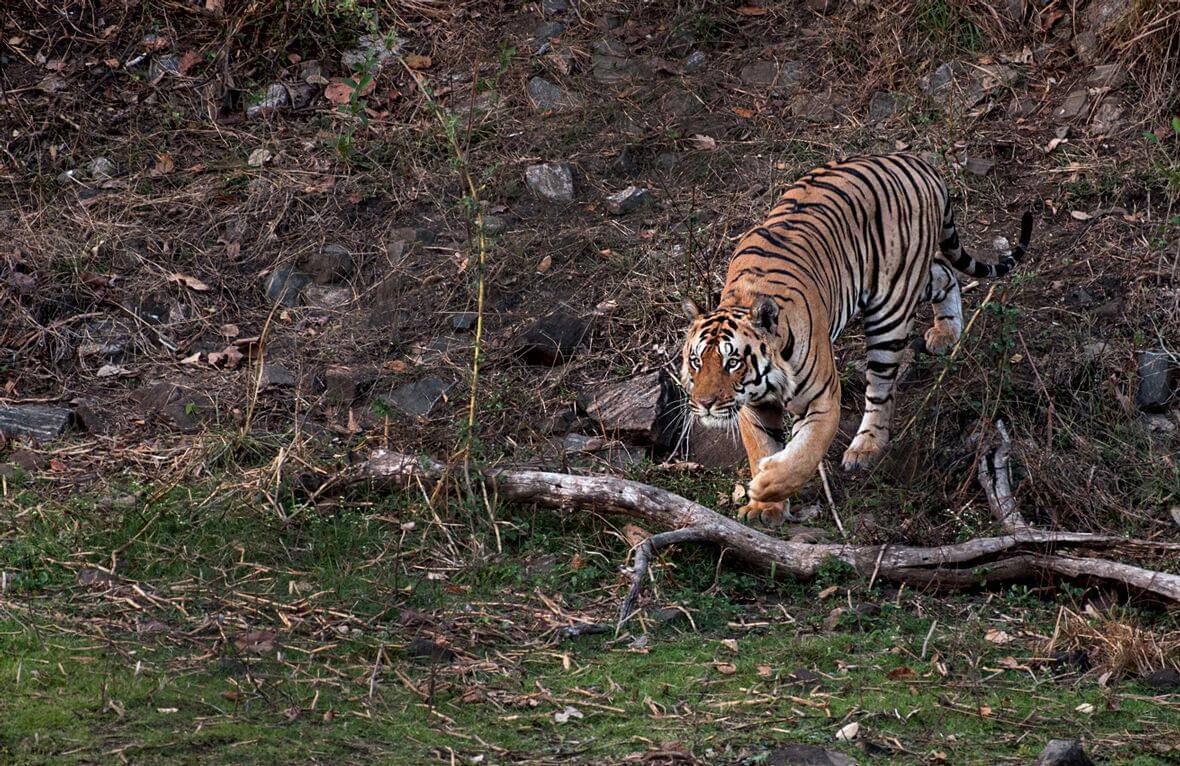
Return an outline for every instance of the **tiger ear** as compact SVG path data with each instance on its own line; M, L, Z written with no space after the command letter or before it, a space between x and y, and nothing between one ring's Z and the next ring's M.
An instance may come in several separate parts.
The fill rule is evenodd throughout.
M690 320L695 320L704 313L698 303L691 298L686 298L682 300L681 305L683 311L686 317Z
M776 329L779 312L779 307L776 301L771 297L767 295L759 295L756 300L752 311L752 315L756 325L765 330L773 332Z

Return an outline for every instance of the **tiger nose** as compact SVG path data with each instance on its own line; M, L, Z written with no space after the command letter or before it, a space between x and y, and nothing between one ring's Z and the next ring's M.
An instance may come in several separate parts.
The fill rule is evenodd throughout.
M714 395L713 397L698 398L697 402L699 406L706 410L710 409L712 405L716 403L717 399Z

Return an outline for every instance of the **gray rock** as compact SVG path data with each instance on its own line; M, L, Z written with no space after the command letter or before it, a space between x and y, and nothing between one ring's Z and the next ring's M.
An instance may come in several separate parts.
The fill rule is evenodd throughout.
M1092 87L1106 87L1112 89L1117 89L1126 82L1128 76L1126 68L1120 64L1103 64L1095 66L1087 80L1087 84Z
M292 265L281 265L272 270L266 279L265 288L265 294L270 302L276 302L288 307L293 307L298 305L300 301L300 293L311 281L310 277L297 271Z
M652 617L662 626L673 627L683 625L689 625L688 613L683 609L671 607L667 607L656 610L652 613Z
M547 112L551 111L556 112L566 111L578 108L583 104L579 97L564 90L548 80L538 76L531 79L527 86L527 95L538 110Z
M373 385L377 377L376 373L373 369L366 367L360 367L354 368L342 366L334 366L326 369L323 375L324 393L325 398L330 404L341 405L347 405L353 402L363 393Z
M920 81L920 88L929 95L933 95L947 87L953 82L955 76L961 69L961 65L957 62L946 62L937 67L932 73Z
M203 424L211 419L214 411L214 401L206 394L193 391L171 382L162 381L147 386L136 391L133 396L137 402L137 415L146 422L160 421L171 424L175 428L183 432L192 432L198 430Z
M843 99L832 93L809 93L801 95L792 102L791 112L794 117L810 122L821 124L831 124L839 121L840 117L838 107L843 107Z
M611 164L611 170L615 173L623 175L629 175L635 172L638 168L634 149L629 146L624 146Z
M400 51L400 42L396 37L392 38L392 48L388 43L386 36L377 34L362 35L358 40L358 47L346 51L341 58L341 65L350 72L365 68L371 60L374 70L379 70L395 55Z
M683 71L687 74L695 73L703 67L707 60L707 55L702 51L694 51L685 60L683 66Z
M592 52L598 55L609 56L620 58L626 58L629 54L629 50L625 44L619 39L615 37L604 37L592 42Z
M85 173L90 179L98 181L108 180L114 177L117 173L117 168L114 162L104 156L100 156L92 159L85 167Z
M613 84L624 83L644 77L647 71L643 65L631 58L599 54L594 54L591 59L592 69L592 75L596 81L606 84Z
M452 388L453 384L435 376L428 376L416 381L402 385L391 393L388 400L390 406L409 416L416 418L426 417L445 394Z
M1034 766L1093 766L1093 762L1086 755L1080 741L1071 739L1054 739L1049 742L1034 762Z
M258 102L248 106L246 110L247 117L254 118L267 115L283 109L290 105L290 94L287 87L280 83L272 83Z
M992 160L976 157L969 157L965 159L964 168L967 172L977 176L986 176L991 172L995 164Z
M532 165L526 168L526 180L530 188L543 197L550 200L568 202L574 200L574 182L572 168L568 163L561 162Z
M1138 384L1134 399L1136 407L1144 411L1157 411L1163 409L1173 394L1173 388L1170 378L1174 364L1169 354L1151 351L1141 351L1137 355Z
M353 291L347 287L331 285L321 285L311 284L306 287L302 293L306 303L309 307L322 310L339 310L353 301Z
M1093 0L1088 5L1082 19L1087 31L1093 32L1097 35L1101 35L1113 28L1130 10L1131 0Z
M74 421L72 411L64 408L30 404L28 405L0 405L0 433L9 438L27 436L37 440L46 440L55 438L65 433Z
M271 363L264 363L260 379L260 388L264 390L276 388L294 388L296 385L296 381L292 373L283 366Z
M655 371L621 382L605 386L591 394L585 403L585 411L597 423L599 431L609 437L624 439L639 444L655 444L666 447L674 446L680 433L674 404L678 399L678 389L665 372Z
M477 316L475 312L462 312L452 316L451 321L452 329L458 332L468 332L473 330L476 324Z
M1066 97L1061 106L1054 110L1053 115L1056 119L1069 120L1077 117L1085 111L1088 103L1088 91L1084 87L1070 92Z
M542 0L541 6L543 15L549 16L563 14L569 10L569 4L568 0Z
M323 285L338 283L347 280L354 274L356 266L353 254L349 248L339 243L328 243L319 250L304 254L297 262L298 270L303 273L309 275L316 284Z
M1088 30L1084 30L1073 37L1072 44L1074 50L1080 60L1085 64L1092 65L1098 63L1099 43L1097 36L1093 31Z
M740 78L748 85L769 89L781 92L794 90L799 84L802 77L802 67L800 63L793 61L780 62L761 60L745 65L740 72Z
M687 459L708 468L739 468L747 464L747 455L740 438L724 429L707 428L697 423L693 423L688 426L687 449Z
M516 345L518 354L529 364L547 366L554 366L572 359L589 330L589 322L564 308L558 308L549 314L536 320L518 337Z
M90 400L85 400L74 404L74 422L79 428L87 433L104 435L113 433L116 429L116 423L113 414L113 408L101 406Z
M168 75L178 75L180 72L180 60L178 56L170 54L153 58L149 66L149 79L153 81L160 79Z
M1123 124L1124 104L1122 98L1116 95L1109 95L1102 100L1094 111L1089 128L1092 134L1106 134L1115 131Z
M1180 689L1180 672L1176 668L1168 667L1164 667L1145 674L1142 679L1142 682L1149 687L1156 690L1168 692Z
M634 186L629 186L621 191L607 197L606 202L608 211L614 215L622 215L633 211L647 204L650 200L650 194L647 189Z
M661 112L672 118L684 118L700 112L703 107L700 97L696 94L686 90L673 90L666 94L660 99L659 106Z
M899 106L899 99L897 95L891 92L885 91L877 91L872 94L869 102L868 111L868 119L872 122L879 122L887 119L897 113Z
M560 443L563 451L573 453L587 453L601 450L607 446L608 440L600 436L589 436L577 433L566 433Z
M75 169L70 169L58 174L56 177L56 181L61 185L68 186L76 185L81 183L81 173Z
M856 766L856 760L840 752L827 750L819 746L800 744L789 744L770 751L768 758L765 762L771 766Z
M670 172L679 164L679 157L677 153L673 152L661 152L655 159L655 163L656 167L665 172Z
M559 22L553 21L543 23L535 29L532 45L532 51L534 55L540 55L549 51L552 46L552 40L560 37L565 32L565 25Z
M484 233L488 236L497 236L507 230L509 223L507 218L503 216L492 214L485 214L483 218Z
M1083 347L1083 356L1086 361L1091 362L1095 362L1112 356L1118 353L1118 347L1113 342L1102 340L1086 343Z

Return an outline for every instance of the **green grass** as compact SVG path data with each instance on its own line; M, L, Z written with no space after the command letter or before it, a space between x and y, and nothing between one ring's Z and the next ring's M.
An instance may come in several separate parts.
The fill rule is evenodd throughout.
M622 583L615 569L626 548L593 518L565 518L518 506L497 507L498 543L472 504L442 505L434 513L399 496L367 495L281 519L264 504L212 481L187 490L172 489L147 506L119 512L92 496L53 501L33 483L6 499L0 517L0 568L9 574L0 619L0 757L5 763L60 764L128 759L136 763L447 763L483 755L489 763L547 757L578 763L606 763L665 741L677 741L710 763L755 763L777 744L807 741L865 756L833 736L843 723L858 721L865 737L882 744L895 738L907 748L893 763L925 763L943 753L950 763L1028 762L1047 738L1084 735L1121 763L1153 763L1149 745L1175 711L1129 680L1100 688L1092 678L1058 677L1035 660L1053 629L1057 606L1016 587L993 602L965 595L952 602L904 591L868 589L833 567L812 583L776 582L717 568L714 550L693 546L665 556L648 605L680 604L693 618L670 625L639 618L621 638L598 635L557 643L552 631L568 619L609 619ZM705 500L731 485L725 476L670 474L668 487ZM433 665L408 649L416 636L444 635L461 659ZM114 551L116 580L89 582L79 571L109 564ZM1016 637L1009 645L990 644L983 636L998 625ZM797 685L788 676L802 667L822 674L817 683ZM440 553L450 545L484 553L459 560ZM560 724L553 717L569 705L584 715ZM273 631L273 647L249 639L257 631ZM874 615L847 609L858 602L879 605ZM1163 631L1175 618L1146 615ZM152 498L151 487L116 488ZM925 658L921 647L936 618Z

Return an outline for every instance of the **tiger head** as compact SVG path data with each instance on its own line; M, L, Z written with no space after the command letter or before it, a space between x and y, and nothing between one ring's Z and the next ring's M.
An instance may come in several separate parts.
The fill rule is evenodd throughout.
M782 343L778 338L779 304L768 296L758 296L751 307L723 306L705 314L694 301L686 300L682 306L692 323L683 348L680 380L687 393L690 410L701 424L711 427L727 426L735 421L742 407L782 396L789 388L786 371L775 364L775 356Z

